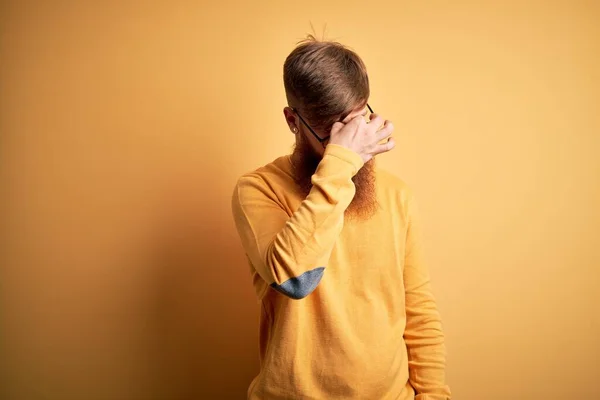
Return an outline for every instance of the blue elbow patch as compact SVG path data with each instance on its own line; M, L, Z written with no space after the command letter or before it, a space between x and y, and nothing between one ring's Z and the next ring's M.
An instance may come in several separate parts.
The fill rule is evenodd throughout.
M323 275L325 267L319 267L312 270L308 271L297 277L291 278L279 285L273 282L270 286L281 293L293 299L301 299L309 295L318 285Z

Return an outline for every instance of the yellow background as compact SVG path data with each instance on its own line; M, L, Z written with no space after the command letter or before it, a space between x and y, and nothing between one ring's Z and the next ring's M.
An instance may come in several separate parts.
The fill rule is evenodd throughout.
M222 1L70 2L41 1L3 1L0 10L0 178L2 184L0 262L0 398L13 400L48 399L242 399L258 367L257 308L246 263L230 214L230 196L237 177L289 151L294 140L283 119L282 65L285 57L314 24L318 34L327 22L327 36L353 47L364 59L371 78L371 106L396 124L397 148L377 160L415 188L422 210L431 273L447 337L449 383L457 400L599 399L598 370L600 359L600 157L600 3L595 1L347 2L343 1L267 2Z

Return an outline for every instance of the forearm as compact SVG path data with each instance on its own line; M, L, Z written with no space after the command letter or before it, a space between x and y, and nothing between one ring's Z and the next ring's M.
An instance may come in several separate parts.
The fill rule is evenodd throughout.
M440 316L428 285L426 285L420 290L413 291L407 298L407 322L404 337L408 352L410 381L417 394L416 400L445 400L450 399L450 392L448 387L445 383L446 353Z
M407 205L407 214L408 226L406 242L404 274L406 317L406 325L404 337L408 352L410 384L415 388L417 395L416 400L445 400L450 399L450 391L445 382L446 355L440 315L431 289L429 272L425 260L418 208L411 195Z
M269 268L275 283L279 284L315 267L324 266L343 227L344 213L354 196L356 190L352 179L356 170L356 165L337 157L339 153L329 148L312 178L312 189L282 229L275 237L266 255L265 263Z
M320 164L312 178L312 189L290 218L276 202L266 200L267 194L260 192L264 189L255 178L245 178L240 181L234 193L233 204L234 218L245 249L254 267L262 278L274 288L292 298L302 298L314 290L321 277L334 245L343 226L344 212L352 200L356 191L352 178L362 166L363 162L359 155L340 146L329 145Z

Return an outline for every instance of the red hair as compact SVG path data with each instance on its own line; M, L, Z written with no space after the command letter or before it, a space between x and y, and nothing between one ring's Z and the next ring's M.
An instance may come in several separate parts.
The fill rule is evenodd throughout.
M314 129L328 131L335 122L343 119L354 110L366 104L370 93L368 76L365 65L359 56L353 51L340 43L331 41L321 41L309 34L306 40L299 42L297 46L287 57L284 64L284 84L289 107L298 108L303 117L305 117Z

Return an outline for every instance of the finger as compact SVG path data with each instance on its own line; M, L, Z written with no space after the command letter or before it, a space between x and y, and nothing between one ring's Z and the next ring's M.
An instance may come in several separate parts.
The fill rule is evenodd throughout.
M376 133L377 142L378 142L386 138L391 135L394 130L394 126L392 122L388 120L386 120L382 129L377 132Z
M357 131L359 131L361 124L365 124L364 117L359 115L350 120L345 126L348 127L345 129L349 132L357 133Z
M375 148L374 152L371 154L375 155L390 151L391 150L395 147L395 141L393 137L390 137L388 141L387 142L382 144L378 144Z
M330 133L330 135L334 135L338 133L340 130L344 128L345 124L341 122L335 122L332 126Z
M384 121L382 117L381 117L377 114L372 114L368 117L370 118L369 125L370 129L371 127L371 132L375 132L379 130L384 123Z
M364 122L364 117L361 115L357 115L348 122L348 124L352 124L357 126Z

